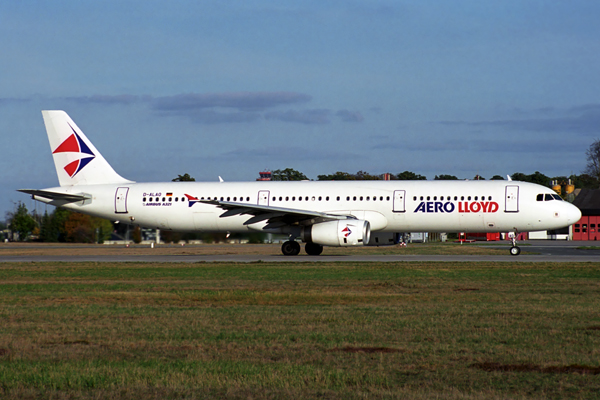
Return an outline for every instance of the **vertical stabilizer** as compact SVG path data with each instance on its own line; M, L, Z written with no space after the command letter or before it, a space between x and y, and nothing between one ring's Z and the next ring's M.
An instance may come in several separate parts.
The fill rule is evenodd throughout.
M42 113L60 185L61 186L103 184L119 184L132 182L118 175L84 134L63 110L42 111Z

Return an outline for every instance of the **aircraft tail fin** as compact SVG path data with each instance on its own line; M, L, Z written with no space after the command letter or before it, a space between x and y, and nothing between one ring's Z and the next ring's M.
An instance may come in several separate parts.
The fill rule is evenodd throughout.
M47 132L60 186L103 184L119 184L132 182L120 176L115 171L73 121L66 112L58 110L46 110L42 113Z

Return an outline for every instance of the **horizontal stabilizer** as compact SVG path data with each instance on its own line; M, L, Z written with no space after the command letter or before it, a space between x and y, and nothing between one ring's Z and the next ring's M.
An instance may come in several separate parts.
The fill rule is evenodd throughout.
M84 201L90 199L91 197L90 195L78 194L73 194L53 192L44 190L25 189L21 189L17 191L33 195L31 196L41 197L52 200L58 200L68 202L73 202Z

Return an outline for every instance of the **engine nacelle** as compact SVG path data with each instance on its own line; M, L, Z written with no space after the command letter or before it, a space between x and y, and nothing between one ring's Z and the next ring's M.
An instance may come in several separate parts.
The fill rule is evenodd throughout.
M319 223L308 226L303 229L301 237L304 242L312 242L322 245L340 247L363 245L368 244L370 237L370 225L368 221L360 220L354 220L350 219L346 220L331 221Z
M395 245L400 243L402 234L394 232L372 232L370 236L370 240L367 245L370 246L382 246Z

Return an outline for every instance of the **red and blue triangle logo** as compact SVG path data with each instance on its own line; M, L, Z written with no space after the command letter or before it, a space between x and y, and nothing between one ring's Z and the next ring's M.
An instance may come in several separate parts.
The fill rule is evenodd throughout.
M191 207L198 202L199 202L199 199L196 197L187 194L183 194L187 197L189 203L188 206L189 207Z
M64 170L68 173L70 177L73 177L95 158L95 155L86 144L79 136L73 128L69 125L73 133L54 150L52 154L63 153L79 153L83 156L81 158L70 163L65 166Z

